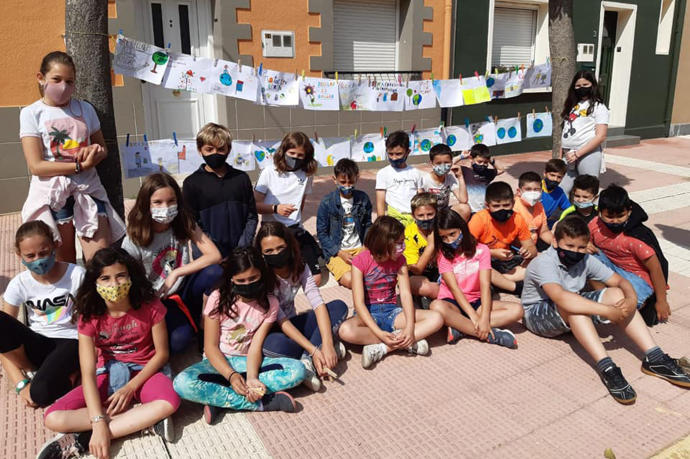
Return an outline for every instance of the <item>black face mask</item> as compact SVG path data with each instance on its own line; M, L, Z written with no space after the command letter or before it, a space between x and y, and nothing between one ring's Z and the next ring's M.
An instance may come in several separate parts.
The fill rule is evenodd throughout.
M545 178L544 179L544 184L546 189L550 192L554 190L559 186L560 182L559 182Z
M576 252L565 249L559 247L557 250L558 257L562 264L569 268L575 265L584 259L586 253L582 252Z
M280 252L273 254L263 254L264 258L268 266L272 268L281 268L285 266L290 262L291 254L287 247Z
M575 88L574 91L576 95L579 99L584 99L582 98L590 97L592 93L592 88L593 87L589 86L587 87L583 87Z
M246 299L257 299L264 290L264 283L262 278L258 280L247 284L239 284L233 283L233 288L234 292Z
M285 161L289 171L294 171L302 169L305 163L305 159L292 157L286 155L285 157Z
M497 172L495 169L491 169L486 165L482 165L474 163L472 165L473 172L477 175L486 178L490 180L496 176Z
M203 158L206 163L211 169L216 170L221 169L226 162L228 155L217 153L212 154L203 156Z
M510 219L510 218L513 214L514 211L511 209L501 209L501 210L490 212L491 217L495 220L499 222L505 222Z
M626 222L618 223L610 223L604 222L602 219L602 221L607 228L612 232L616 234L623 232L627 224L627 220Z
M435 217L432 218L427 220L423 220L415 219L415 221L419 229L422 230L427 231L432 229L434 225L435 221Z

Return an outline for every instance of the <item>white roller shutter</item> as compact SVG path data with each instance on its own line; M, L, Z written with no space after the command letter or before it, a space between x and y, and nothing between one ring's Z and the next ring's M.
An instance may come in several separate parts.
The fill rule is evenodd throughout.
M334 70L345 71L354 71L373 70L392 71L396 70L397 14L397 0L334 0Z
M530 9L496 7L494 11L493 43L492 48L492 67L500 66L511 67L524 64L526 66L533 63L536 32L536 21L537 11Z

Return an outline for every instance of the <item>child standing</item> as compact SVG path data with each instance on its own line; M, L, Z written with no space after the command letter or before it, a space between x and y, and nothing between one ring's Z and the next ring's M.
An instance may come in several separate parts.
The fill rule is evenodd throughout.
M546 162L544 176L542 184L542 192L541 201L545 211L549 228L553 227L554 223L559 219L562 211L570 207L570 203L563 189L559 186L566 171L566 165L562 160L554 158Z
M514 207L514 211L524 219L528 226L533 241L542 251L552 244L553 236L547 224L547 219L541 200L542 193L541 182L541 178L536 172L524 172L519 178Z
M297 360L285 358L262 358L262 345L278 316L279 306L277 299L269 294L273 289L273 277L258 251L252 247L235 249L224 263L224 277L220 286L209 298L204 310L204 359L181 372L174 380L174 387L182 398L204 405L204 419L209 424L213 423L222 407L237 410L295 412L295 402L290 395L281 391L299 385L304 378L304 366Z
M326 369L332 370L340 359L345 357L345 346L335 340L338 328L348 315L348 307L342 300L334 300L325 304L309 270L304 265L297 242L285 226L277 222L266 222L261 227L256 237L255 246L262 254L267 264L275 276L276 284L273 294L278 299L280 307L277 320L280 329L276 329L266 337L263 347L263 353L268 356L301 359L306 371L304 382L307 387L316 392L322 387L320 378L327 374ZM309 312L298 315L295 306L295 297L301 287L312 308Z
M429 193L421 193L413 197L411 202L412 214L415 221L405 227L405 248L404 255L407 265L409 274L411 291L413 295L436 299L439 290L438 283L439 273L435 258L435 242L433 236L437 211L437 205L436 196Z
M195 223L184 202L180 188L172 177L163 173L156 173L146 177L140 189L134 206L128 216L128 234L121 247L145 266L148 278L152 283L154 289L168 308L166 323L169 335L171 353L182 352L191 341L201 316L203 296L210 294L222 275L222 269L218 264L221 260L221 255L213 242ZM190 240L202 254L192 261L189 251ZM175 295L181 302L171 299Z
M285 136L273 157L273 163L262 170L256 184L255 191L256 204L258 212L264 215L263 221L278 221L289 228L299 243L302 255L313 276L317 285L321 284L321 268L319 264L319 258L323 255L321 249L312 235L302 227L302 212L306 196L312 193L313 176L316 172L318 164L314 157L314 148L307 135L302 132L292 132Z
M20 136L25 158L32 177L29 193L22 210L22 221L42 220L50 226L58 245L56 252L57 261L76 262L75 231L80 240L85 259L89 260L96 251L121 238L125 232L125 225L112 207L95 168L107 155L107 150L97 114L90 103L70 97L74 91L76 68L72 58L64 52L57 51L47 54L43 59L37 77L42 98L22 109L20 115Z
M79 314L79 357L83 384L57 400L45 413L45 425L52 430L71 434L58 437L44 446L38 457L43 458L63 457L60 451L73 450L79 453L87 451L98 457L108 457L111 439L125 436L155 424L154 431L170 442L174 437L171 416L179 406L180 402L169 377L168 356L167 334L164 319L166 311L156 296L142 266L122 249L106 248L97 252L87 266L84 282L77 293L76 310ZM131 407L133 399L140 402L139 406Z
M471 213L471 209L467 203L468 197L463 175L451 173L453 158L452 151L448 145L444 144L437 144L432 147L429 153L432 170L422 176L422 185L423 191L437 195L437 206L439 210L448 207L452 208L468 221Z
M571 201L573 205L563 211L560 218L562 220L566 216L572 214L577 214L588 223L592 221L597 215L598 209L594 202L597 198L599 194L599 179L595 176L584 174L575 178L571 193Z
M489 148L483 144L475 144L470 148L471 167L461 166L459 172L462 176L465 184L468 197L468 202L472 213L480 212L484 207L485 199L485 194L487 187L496 177L504 172L504 169L498 165L491 155ZM462 160L464 156L460 156L456 161Z
M78 371L78 353L77 330L72 320L73 301L84 275L84 269L76 265L56 261L56 249L51 230L43 221L32 221L20 225L15 237L15 250L22 263L28 269L13 277L3 295L4 306L0 316L0 360L12 387L29 407L48 406L72 388L71 376ZM16 320L22 304L28 312L28 326Z
M492 301L491 284L491 253L486 245L477 243L463 218L453 210L448 209L439 212L435 237L439 248L438 265L442 278L438 299L432 302L430 308L443 316L444 322L448 327L447 343L454 344L466 334L487 342L511 348L517 347L517 342L512 331L498 328L517 322L522 316L522 309L519 303Z
M374 223L367 234L364 245L367 248L352 260L352 287L355 316L345 321L340 327L339 334L341 339L352 344L363 345L362 362L363 368L368 368L394 350L405 349L414 354L425 355L429 354L429 346L425 338L440 329L443 324L442 316L435 311L417 310L413 306L408 274L404 256L404 227L398 220L389 216L380 216ZM402 308L396 304L396 286L399 286Z
M351 259L362 251L362 243L371 224L372 205L368 195L364 192L354 188L359 177L359 170L357 165L353 160L342 158L335 164L333 180L336 186L335 190L324 197L320 203L317 214L317 233L319 241L323 249L328 269L339 284L347 288L351 288Z
M414 221L411 212L410 202L413 196L422 191L422 176L420 172L406 163L410 153L409 136L405 131L397 131L390 134L386 140L386 148L389 165L379 170L376 177L376 197L377 217L389 215L406 225Z
M226 127L213 123L208 123L198 132L196 140L197 147L205 162L199 169L187 177L183 183L183 192L184 200L198 226L213 242L224 258L236 247L248 246L252 243L258 220L251 181L246 172L234 168L226 162L231 148L232 136ZM193 256L196 258L202 255L197 247L193 245Z

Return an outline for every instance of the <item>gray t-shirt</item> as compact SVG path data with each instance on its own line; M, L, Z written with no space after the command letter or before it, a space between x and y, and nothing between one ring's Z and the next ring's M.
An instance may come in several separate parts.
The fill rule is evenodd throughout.
M586 255L583 260L568 269L560 261L556 249L550 247L538 256L528 265L521 299L524 306L550 299L543 289L543 285L549 283L555 283L560 285L569 292L580 293L590 278L605 283L615 273L596 258L590 255Z

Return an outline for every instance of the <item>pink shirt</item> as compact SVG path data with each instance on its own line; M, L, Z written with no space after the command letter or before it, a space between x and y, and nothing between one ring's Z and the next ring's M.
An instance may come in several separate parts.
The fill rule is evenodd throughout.
M268 311L263 311L257 301L245 302L239 300L234 304L235 313L234 317L224 316L220 317L220 334L219 347L222 353L227 356L236 355L247 355L251 341L253 337L264 321L273 322L277 320L279 308L278 300L274 296L268 295L269 307ZM211 314L218 304L220 296L219 290L215 290L209 297L204 310L204 315L214 319L219 316Z
M485 270L491 270L491 260L490 249L484 244L478 243L473 257L469 259L461 254L457 256L452 260L449 260L439 253L437 261L440 275L447 272L453 272L457 283L469 303L481 298L480 283L480 271ZM454 298L453 294L443 278L440 285L438 299Z
M380 264L374 260L369 250L365 249L352 259L352 266L356 267L363 273L364 279L364 289L365 305L386 303L391 304L396 304L396 290L398 270L406 263L405 258L402 254L395 260L389 260Z
M87 320L79 319L78 332L83 335L93 338L98 354L97 368L103 367L105 362L113 359L123 362L144 365L156 354L152 334L152 329L154 325L164 320L167 310L158 298L150 302L142 304L139 309L131 309L121 317L115 318L106 312L105 314L91 317Z

